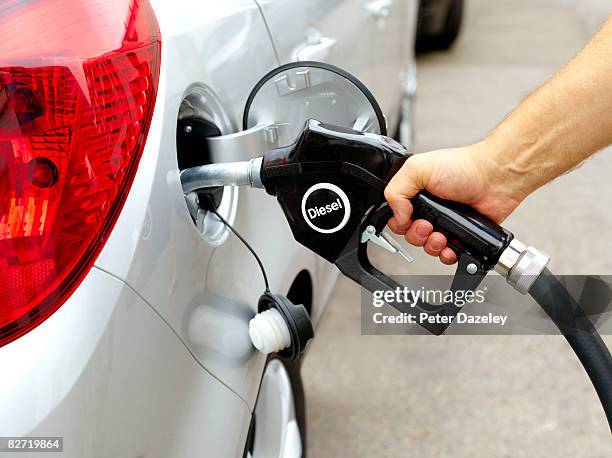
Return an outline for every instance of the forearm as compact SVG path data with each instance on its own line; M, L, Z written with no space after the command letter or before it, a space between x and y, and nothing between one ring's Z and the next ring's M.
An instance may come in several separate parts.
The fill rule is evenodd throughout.
M609 19L599 32L579 54L550 80L524 100L475 150L490 169L496 180L514 188L509 191L524 197L542 185L573 168L598 150L612 143L612 19Z

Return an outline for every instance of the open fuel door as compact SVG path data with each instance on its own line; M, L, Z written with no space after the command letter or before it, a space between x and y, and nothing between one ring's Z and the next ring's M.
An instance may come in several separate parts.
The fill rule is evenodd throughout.
M259 155L268 150L288 145L294 141L308 119L313 119L343 127L386 135L386 123L380 107L368 89L358 79L338 68L321 62L297 62L284 65L271 71L258 82L247 99L243 117L243 131L235 134L208 138L209 151L213 162L243 161Z

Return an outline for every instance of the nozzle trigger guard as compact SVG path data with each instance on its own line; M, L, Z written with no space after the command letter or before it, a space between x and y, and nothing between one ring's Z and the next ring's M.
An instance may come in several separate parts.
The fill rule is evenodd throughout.
M403 285L392 279L372 265L367 252L367 243L361 243L361 234L367 226L374 226L379 235L393 214L387 203L380 207L371 211L370 215L366 217L359 228L354 232L345 248L335 261L336 265L342 273L358 283L367 290L373 293L377 291L395 291L409 285ZM454 292L459 291L473 291L480 285L487 272L480 261L465 252L458 252L458 266L454 277L449 289ZM422 301L415 304L408 304L401 302L386 302L391 306L403 313L423 312L432 315L454 317L462 308L452 303L446 303L437 305ZM427 320L420 322L421 326L431 333L437 335L443 334L450 324L450 320L440 320L434 323Z

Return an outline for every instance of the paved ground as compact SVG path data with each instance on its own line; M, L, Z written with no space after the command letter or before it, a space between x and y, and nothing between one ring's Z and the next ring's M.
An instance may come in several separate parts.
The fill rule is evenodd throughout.
M360 336L359 289L343 278L339 282L304 367L308 406L310 457L484 457L513 456L595 457L612 456L612 440L591 385L561 336L449 336L437 338L426 336ZM420 59L417 116L417 151L457 145L478 139L491 129L513 106L583 45L591 32L612 8L607 1L539 0L469 0L464 33L453 51ZM612 154L603 154L534 195L506 223L519 236L553 255L552 268L562 273L612 273L612 258L607 247L597 240L612 229L612 212L600 212L598 207L612 203ZM440 272L442 268L420 255L417 260L426 271ZM560 395L571 398L562 402Z

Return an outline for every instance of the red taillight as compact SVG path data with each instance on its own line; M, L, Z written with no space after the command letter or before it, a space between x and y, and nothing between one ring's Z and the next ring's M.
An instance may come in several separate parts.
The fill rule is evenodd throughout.
M20 0L3 2L0 6L0 347L27 332L44 320L64 302L88 272L108 237L120 211L137 168L150 123L158 84L160 52L160 33L148 0Z

